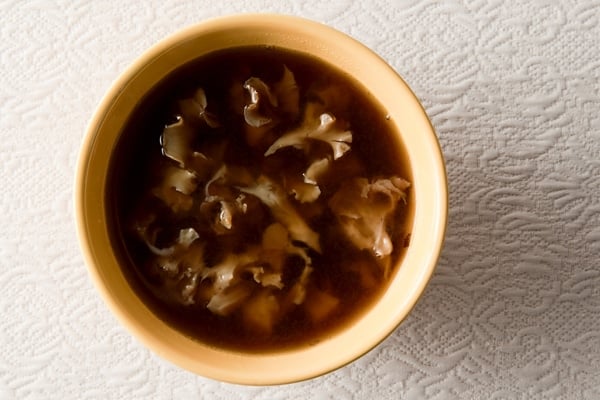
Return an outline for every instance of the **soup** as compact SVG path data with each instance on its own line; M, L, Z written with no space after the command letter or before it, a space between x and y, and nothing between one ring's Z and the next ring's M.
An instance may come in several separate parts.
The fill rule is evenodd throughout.
M126 278L144 303L162 320L190 337L215 346L251 352L314 344L358 317L381 295L409 243L411 199L407 158L382 107L356 82L326 63L291 51L270 47L247 47L214 52L179 69L162 81L137 107L121 135L110 163L107 195L109 230Z

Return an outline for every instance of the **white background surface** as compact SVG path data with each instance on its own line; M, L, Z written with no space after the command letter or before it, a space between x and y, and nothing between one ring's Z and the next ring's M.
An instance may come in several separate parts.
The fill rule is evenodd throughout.
M0 399L435 399L531 399L538 398L599 399L600 391L600 1L423 1L399 2L335 0L286 2L273 0L215 1L38 1L0 0L0 365ZM210 381L174 367L146 350L117 323L92 287L80 254L74 228L72 197L75 163L85 128L97 103L120 72L148 47L174 31L212 16L251 11L288 13L322 21L354 36L384 57L410 84L424 105L438 133L447 161L451 199L447 241L436 273L414 312L384 343L358 361L327 376L302 383L271 388L249 388Z

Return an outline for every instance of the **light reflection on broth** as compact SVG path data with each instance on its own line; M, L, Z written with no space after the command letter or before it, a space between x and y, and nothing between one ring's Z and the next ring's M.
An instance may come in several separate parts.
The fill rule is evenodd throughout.
M121 136L111 163L107 198L110 226L127 278L144 302L162 319L191 337L214 345L248 351L265 351L314 343L356 317L383 292L411 234L406 219L411 177L404 152L390 128L385 112L360 86L332 67L316 59L276 48L252 47L216 52L173 73L139 104Z

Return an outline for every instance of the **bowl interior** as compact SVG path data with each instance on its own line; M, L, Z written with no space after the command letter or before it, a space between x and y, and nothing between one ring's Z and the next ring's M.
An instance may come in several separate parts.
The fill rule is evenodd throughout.
M306 379L328 372L356 359L384 339L407 315L422 292L433 271L442 245L447 215L447 199L446 176L440 148L428 118L415 96L404 82L383 60L359 43L343 34L323 25L293 17L273 15L244 15L208 21L182 31L159 43L136 61L113 86L103 100L90 124L79 161L75 202L77 209L78 230L83 251L92 277L104 299L119 319L140 341L163 357L198 374L219 380L254 385L284 383ZM361 318L342 332L311 347L264 354L244 354L210 347L190 339L163 323L145 306L131 289L112 251L105 215L105 190L111 152L128 117L150 88L178 67L212 51L235 47L267 44L302 52L325 60L350 74L372 93L386 109L407 151L412 172L414 212L410 245L388 289L378 302Z

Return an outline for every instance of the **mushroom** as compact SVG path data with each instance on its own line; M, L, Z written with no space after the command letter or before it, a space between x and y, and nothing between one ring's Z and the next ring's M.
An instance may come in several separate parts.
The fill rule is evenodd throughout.
M292 147L307 150L309 144L313 141L321 141L327 143L332 149L334 160L338 159L350 150L350 145L352 142L352 132L342 128L333 115L326 113L315 115L313 106L309 102L306 107L305 114L301 125L297 128L288 132L275 141L267 150L264 154L266 157L273 154L284 147Z
M274 126L278 125L281 121L287 119L292 121L296 119L299 113L300 105L300 93L293 74L284 64L282 77L276 82L271 87L261 79L257 77L251 77L244 82L243 87L250 95L250 102L245 105L243 109L243 113L246 124L244 133L246 140L250 146L255 147L259 145L266 148L274 139L268 134Z
M197 119L206 123L209 127L214 128L220 127L220 123L215 115L207 110L208 103L204 89L198 88L192 97L179 101L178 105L184 117L189 118Z
M182 116L177 116L177 121L165 127L161 136L161 141L162 151L164 155L175 161L183 168L192 153L191 148L191 144L195 137L195 133L192 127L188 125Z
M250 103L244 106L244 118L247 124L253 127L258 128L270 123L273 121L273 113L272 111L278 104L277 98L271 92L267 84L257 77L252 77L245 81L243 87L250 93Z
M267 177L262 174L253 185L246 187L239 187L238 189L243 192L252 195L256 197L270 209L271 213L276 220L286 227L289 232L292 239L304 243L320 253L319 235L311 229L292 205L289 201L285 193L279 185Z
M205 197L200 207L202 213L215 215L213 227L216 233L225 233L233 228L233 219L236 214L245 214L248 210L248 204L246 200L246 196L242 193L237 192L229 185L231 180L236 180L245 179L241 176L234 176L236 169L232 174L230 169L224 163L214 174L205 185L204 192Z
M292 72L284 65L283 75L279 81L274 84L274 92L278 101L278 107L280 112L287 115L293 119L298 116L300 108L299 104L300 96L299 88Z
M406 191L409 187L410 183L399 177L394 176L389 178L381 178L370 182L365 178L355 178L342 185L329 201L329 206L335 215L343 233L358 249L370 251L380 263L384 270L384 276L387 276L389 257L393 250L393 245L387 229L388 224L394 213L399 202L406 200Z
M193 199L191 195L197 188L197 183L195 174L185 169L173 166L169 166L164 169L159 185L152 189L152 194L158 198L176 213L190 210L193 204Z

